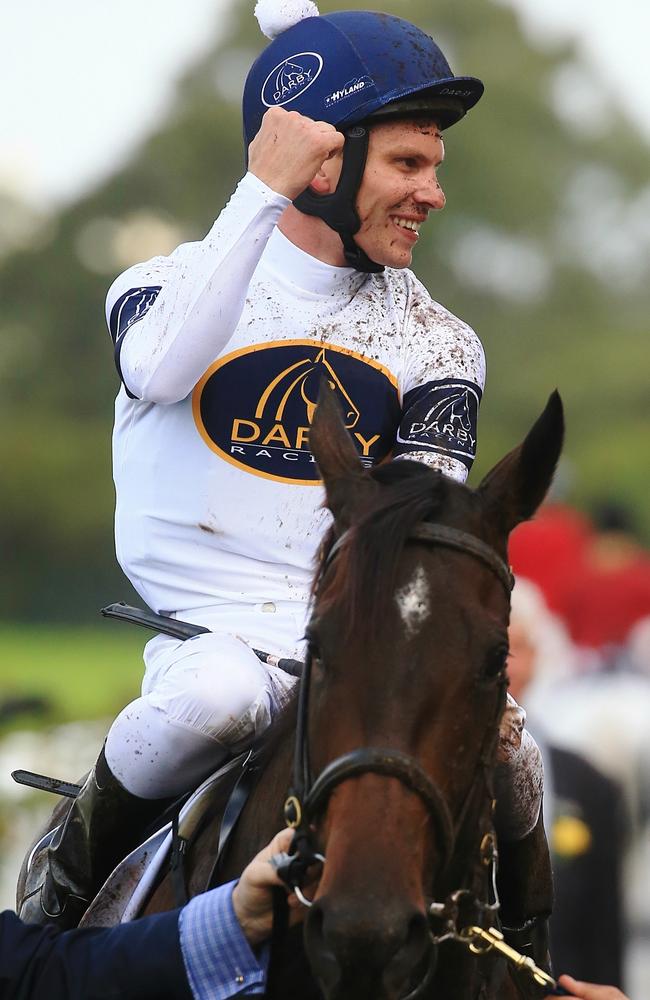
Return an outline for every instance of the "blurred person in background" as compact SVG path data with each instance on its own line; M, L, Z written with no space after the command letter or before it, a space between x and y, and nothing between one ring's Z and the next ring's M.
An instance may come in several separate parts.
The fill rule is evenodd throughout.
M525 691L525 703L537 740L543 735L553 744L581 755L623 790L628 830L625 854L626 967L643 982L645 963L650 952L650 725L650 620L647 616L631 628L627 643L617 651L614 669L580 670L585 664L584 655L577 655L574 669L560 670L557 658L544 654L539 661L535 676ZM543 734L535 727L535 720L543 722ZM554 775L547 773L547 784Z
M550 609L559 613L561 596L575 569L579 565L593 532L592 524L586 516L564 503L558 502L547 502L539 510L534 518L516 527L509 539L509 557L515 576L531 580L540 588Z
M650 678L650 615L639 620L631 629L625 646L621 656L621 669L646 678Z
M624 504L610 500L596 504L593 509L594 532L588 537L575 564L556 591L554 607L566 623L573 642L580 647L598 653L599 666L616 667L618 658L628 639L632 627L643 618L650 615L650 556L637 540L637 528L633 514Z
M650 556L636 538L636 524L632 512L620 502L608 500L593 505L592 519L562 503L546 503L533 520L517 527L510 538L509 555L515 575L532 581L542 590L547 605L567 626L571 639L581 652L580 669L624 668L624 661L619 663L632 627L643 618L650 615Z
M556 745L547 735L544 725L546 714L538 715L533 708L535 687L561 684L562 676L570 676L574 654L564 628L549 611L540 590L527 580L518 578L513 593L509 635L510 653L508 663L510 692L528 713L527 724L541 749L545 767L545 790L544 813L554 871L555 904L550 923L551 951L554 968L569 969L581 979L621 984L623 975L623 912L622 867L625 846L623 796L617 784L603 775L581 755Z

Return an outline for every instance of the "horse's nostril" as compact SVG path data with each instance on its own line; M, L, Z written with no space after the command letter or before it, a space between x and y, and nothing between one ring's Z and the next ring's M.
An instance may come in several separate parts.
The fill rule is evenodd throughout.
M361 913L352 906L332 907L325 895L314 904L307 918L305 929L305 945L312 970L325 997L330 999L347 997L405 997L416 1000L429 985L435 969L436 952L430 937L426 917L418 911L391 913L384 911L370 920L367 912Z
M409 922L406 939L403 945L395 954L387 965L383 975L383 982L388 995L397 995L404 996L405 984L410 991L406 994L410 1000L420 996L422 991L429 982L434 971L437 956L435 946L431 938L426 917L420 913L415 913Z
M427 918L424 913L416 912L412 916L409 922L407 938L407 947L412 944L414 945L420 942L425 942L429 940L429 926Z
M305 925L305 945L312 969L326 996L335 992L339 985L341 978L341 968L337 959L326 940L324 930L324 910L318 901L310 909Z

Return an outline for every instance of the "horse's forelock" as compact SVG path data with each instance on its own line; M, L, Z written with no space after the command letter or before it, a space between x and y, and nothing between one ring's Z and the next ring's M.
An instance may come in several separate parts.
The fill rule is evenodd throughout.
M336 527L332 527L325 538L314 583L315 608L319 615L338 607L345 607L346 639L352 635L366 641L377 632L377 627L384 617L394 589L399 558L409 533L416 523L441 515L450 492L450 484L442 474L421 463L403 460L390 462L375 469L370 475L383 487L376 495L371 507L353 524L349 542L340 550L331 566L327 565L328 556L337 537Z

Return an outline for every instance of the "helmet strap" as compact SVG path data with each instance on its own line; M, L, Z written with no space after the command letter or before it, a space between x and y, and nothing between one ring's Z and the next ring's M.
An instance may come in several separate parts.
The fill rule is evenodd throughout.
M384 270L384 266L372 261L365 252L356 242L351 234L345 233L339 233L343 244L345 259L348 265L361 272L368 273L382 273Z
M308 188L294 199L293 205L302 213L320 218L341 237L346 261L351 267L366 273L379 273L384 270L383 266L372 261L353 239L361 224L356 208L356 199L361 183L366 163L369 139L368 130L360 125L346 130L341 175L335 191L329 194L320 195Z

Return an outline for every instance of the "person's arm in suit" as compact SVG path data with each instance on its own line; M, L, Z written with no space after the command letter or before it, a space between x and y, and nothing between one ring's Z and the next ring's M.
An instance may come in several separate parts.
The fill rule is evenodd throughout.
M267 959L263 950L259 958L253 950L269 936L272 924L272 888L280 883L270 857L287 849L293 832L285 829L251 862L239 882L220 887L193 899L184 909L155 915L109 929L91 928L58 933L54 928L23 924L13 912L0 914L0 1000L195 1000L226 1000L231 997L264 993Z
M131 1000L190 1000L192 996L184 966L179 934L179 910L107 929L83 929L59 933L55 928L23 924L13 912L0 914L0 997L4 1000Z

